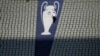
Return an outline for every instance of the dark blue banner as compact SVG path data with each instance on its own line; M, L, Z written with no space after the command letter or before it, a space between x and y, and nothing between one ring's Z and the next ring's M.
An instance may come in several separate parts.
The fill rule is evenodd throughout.
M63 3L63 0L38 0L38 4L37 15L37 23L36 27L37 25L36 32L36 41L35 45L36 43L35 50L35 56L49 56L50 51L51 49L55 34L58 23L60 16L61 11Z

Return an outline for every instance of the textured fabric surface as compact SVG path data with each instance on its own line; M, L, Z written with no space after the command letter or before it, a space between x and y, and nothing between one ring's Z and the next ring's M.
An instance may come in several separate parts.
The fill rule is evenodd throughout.
M100 43L100 1L98 0L69 0L71 1L65 0L63 4L62 14L61 15L58 26L57 28L55 37L51 51L50 56L99 56L100 54L100 45L97 44Z
M50 53L50 56L100 56L100 21L100 0L64 0L64 1L61 13L59 22L58 23L54 39ZM35 48L36 32L37 8L39 5L38 4L38 0L0 0L0 55L3 56L35 56Z
M36 24L37 10L37 1L31 1L27 2L26 0L20 1L22 0L13 0L15 1L11 0L0 0L1 9L1 13L0 14L1 14L0 27L1 25L0 30L1 32L0 37L2 37L2 39L7 39L5 38L10 39L31 39L29 38L34 39L35 37L36 28Z
M35 39L34 41L35 37L36 33L35 34L36 30L36 26L37 10L37 1L33 0L34 1L29 0L31 1L25 0L0 0L0 56L34 56L35 50Z

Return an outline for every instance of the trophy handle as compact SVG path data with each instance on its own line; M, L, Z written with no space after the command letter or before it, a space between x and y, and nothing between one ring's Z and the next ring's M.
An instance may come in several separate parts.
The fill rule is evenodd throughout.
M46 7L48 4L48 2L46 1L44 1L41 6L41 20L43 24L43 11L42 13L43 9L43 5L45 10L46 8Z
M58 16L59 6L60 6L58 1L55 1L54 4L55 10L57 7L57 14ZM58 8L57 6L58 4ZM57 5L56 6L56 4L57 4Z

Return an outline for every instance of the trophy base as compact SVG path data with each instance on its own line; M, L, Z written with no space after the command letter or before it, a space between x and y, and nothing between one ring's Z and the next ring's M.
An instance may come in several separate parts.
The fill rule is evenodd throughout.
M41 35L51 35L51 33L49 32L45 32L41 33Z

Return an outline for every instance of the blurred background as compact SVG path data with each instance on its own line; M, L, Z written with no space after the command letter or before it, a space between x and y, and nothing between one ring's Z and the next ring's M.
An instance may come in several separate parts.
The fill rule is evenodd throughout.
M55 35L52 46L50 52L49 56L100 56L100 0L64 0L60 17L57 27ZM36 30L37 12L38 5L38 0L0 0L0 55L3 56L35 56L35 48ZM41 56L40 54L39 56Z

